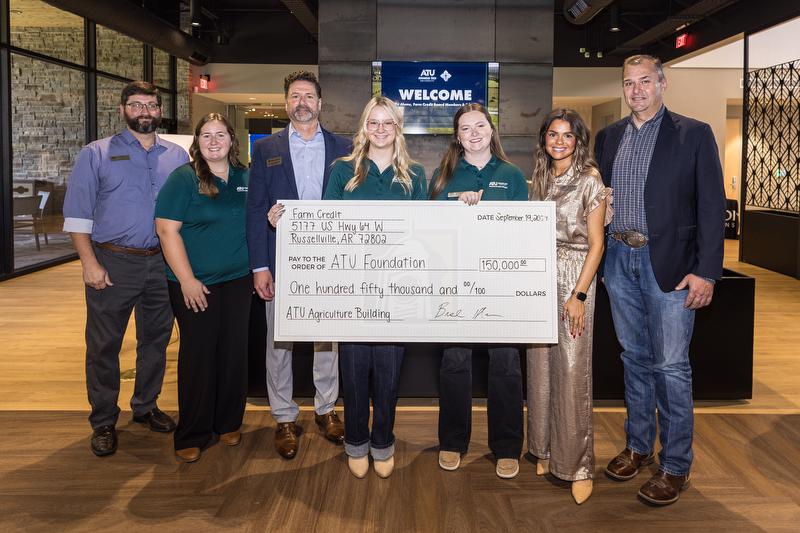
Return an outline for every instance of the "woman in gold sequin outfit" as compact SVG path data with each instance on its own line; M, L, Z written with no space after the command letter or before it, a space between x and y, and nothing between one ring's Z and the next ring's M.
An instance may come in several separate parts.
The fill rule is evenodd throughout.
M579 505L591 495L594 466L592 417L592 343L595 294L595 277L604 249L604 227L611 219L611 189L604 186L596 164L589 151L589 130L576 112L568 109L556 109L545 118L539 132L529 199L556 201L557 265L557 281L559 320L559 343L554 345L531 345L527 351L528 410L528 441L530 453L538 458L537 475L550 473L556 477L572 482L572 495Z

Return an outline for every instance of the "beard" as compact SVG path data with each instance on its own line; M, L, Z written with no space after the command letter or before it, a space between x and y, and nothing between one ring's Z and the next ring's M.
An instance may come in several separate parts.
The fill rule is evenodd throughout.
M158 116L143 116L133 117L127 114L127 111L124 118L127 124L130 129L138 133L146 134L153 133L161 124L161 118Z
M300 123L312 122L318 118L320 112L316 112L311 108L304 105L299 105L290 113L290 118Z

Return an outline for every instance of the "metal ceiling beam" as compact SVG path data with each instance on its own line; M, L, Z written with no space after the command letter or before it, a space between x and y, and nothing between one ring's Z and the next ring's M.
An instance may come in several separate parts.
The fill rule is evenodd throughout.
M196 65L203 65L212 59L213 50L208 44L185 33L164 21L148 10L129 2L98 2L94 0L45 0L48 4L83 17L165 51L171 55L184 59Z
M282 0L282 2L297 19L306 30L313 37L314 41L318 41L318 19L303 0Z
M712 14L738 2L740 0L701 0L701 1L669 17L635 37L619 45L607 53L611 55L625 55L639 50L645 46L658 41L673 34L682 26L687 26L709 17Z

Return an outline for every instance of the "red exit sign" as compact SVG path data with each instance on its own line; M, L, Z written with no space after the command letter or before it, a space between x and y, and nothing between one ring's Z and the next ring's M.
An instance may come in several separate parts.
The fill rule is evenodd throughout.
M689 37L688 33L682 33L676 37L675 44L675 48L678 49L688 46L689 42Z

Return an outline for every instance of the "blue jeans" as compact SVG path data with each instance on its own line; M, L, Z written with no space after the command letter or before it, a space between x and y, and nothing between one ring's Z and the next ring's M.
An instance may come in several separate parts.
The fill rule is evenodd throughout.
M352 457L362 457L370 453L375 460L385 460L393 456L395 439L393 432L397 399L397 391L401 365L405 349L403 345L371 343L339 343L340 377L343 389L345 421L345 453ZM370 398L372 399L373 413L372 432L369 427L370 409Z
M627 447L638 454L649 454L653 449L656 432L656 408L658 416L660 445L659 460L661 470L673 475L688 475L692 463L693 407L691 368L688 355L694 322L694 311L683 307L688 290L664 292L658 287L651 265L648 245L635 249L608 237L604 274L616 333L623 350L621 356L624 367Z

